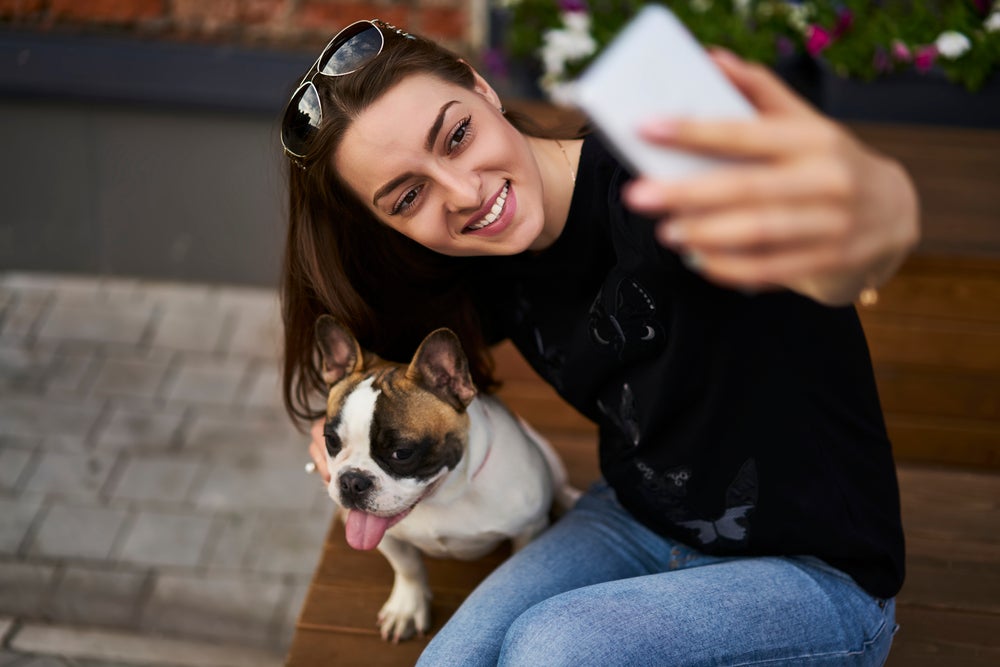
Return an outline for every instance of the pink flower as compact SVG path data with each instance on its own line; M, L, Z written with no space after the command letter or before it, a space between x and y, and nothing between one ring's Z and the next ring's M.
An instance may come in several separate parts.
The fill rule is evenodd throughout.
M936 45L927 45L917 49L914 60L914 65L918 72L927 72L932 68L938 55L938 51Z
M837 22L833 31L833 35L835 38L841 36L851 28L854 18L852 12L848 9L843 9L838 13Z
M808 26L807 33L807 37L806 48L810 55L815 56L819 55L824 49L828 47L832 40L831 33L821 26L815 24Z
M908 46L900 40L894 40L891 46L892 55L897 61L904 62L910 62L912 59L912 54Z

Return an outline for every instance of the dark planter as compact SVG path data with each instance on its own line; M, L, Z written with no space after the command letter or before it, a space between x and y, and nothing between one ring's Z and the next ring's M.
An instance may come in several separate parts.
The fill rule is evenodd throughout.
M971 92L959 84L950 82L940 70L932 70L926 73L907 71L885 76L871 82L842 78L823 65L821 107L828 115L845 120L942 125L995 128L1000 127L1000 75L993 74L979 91Z

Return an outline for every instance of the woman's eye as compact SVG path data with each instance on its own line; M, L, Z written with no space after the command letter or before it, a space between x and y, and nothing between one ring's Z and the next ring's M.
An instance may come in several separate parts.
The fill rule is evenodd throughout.
M471 117L465 117L458 125L451 135L448 144L448 152L449 154L453 152L465 142L471 134L470 127L471 121Z
M407 448L400 448L393 451L391 457L392 455L393 460L400 461L404 461L409 459L413 454L413 449Z
M395 204L391 212L394 215L406 212L410 208L411 208L419 196L423 186L421 185L408 190Z

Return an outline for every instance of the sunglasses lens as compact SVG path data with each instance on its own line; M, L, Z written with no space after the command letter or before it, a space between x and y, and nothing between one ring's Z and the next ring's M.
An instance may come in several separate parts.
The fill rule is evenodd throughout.
M284 147L294 155L301 157L306 154L309 142L318 129L322 118L321 106L317 91L312 82L305 82L293 95L286 109L282 124L281 138Z
M373 23L366 21L362 21L346 28L330 43L320 58L317 69L323 74L329 76L338 76L351 73L364 65L381 52L384 41L381 31Z

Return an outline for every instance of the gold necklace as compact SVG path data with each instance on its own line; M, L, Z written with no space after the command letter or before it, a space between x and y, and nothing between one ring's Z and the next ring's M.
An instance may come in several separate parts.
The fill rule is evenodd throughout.
M572 181L575 185L576 177L576 173L565 149L562 144L560 140L556 139L557 146L559 147L563 155L569 169Z

